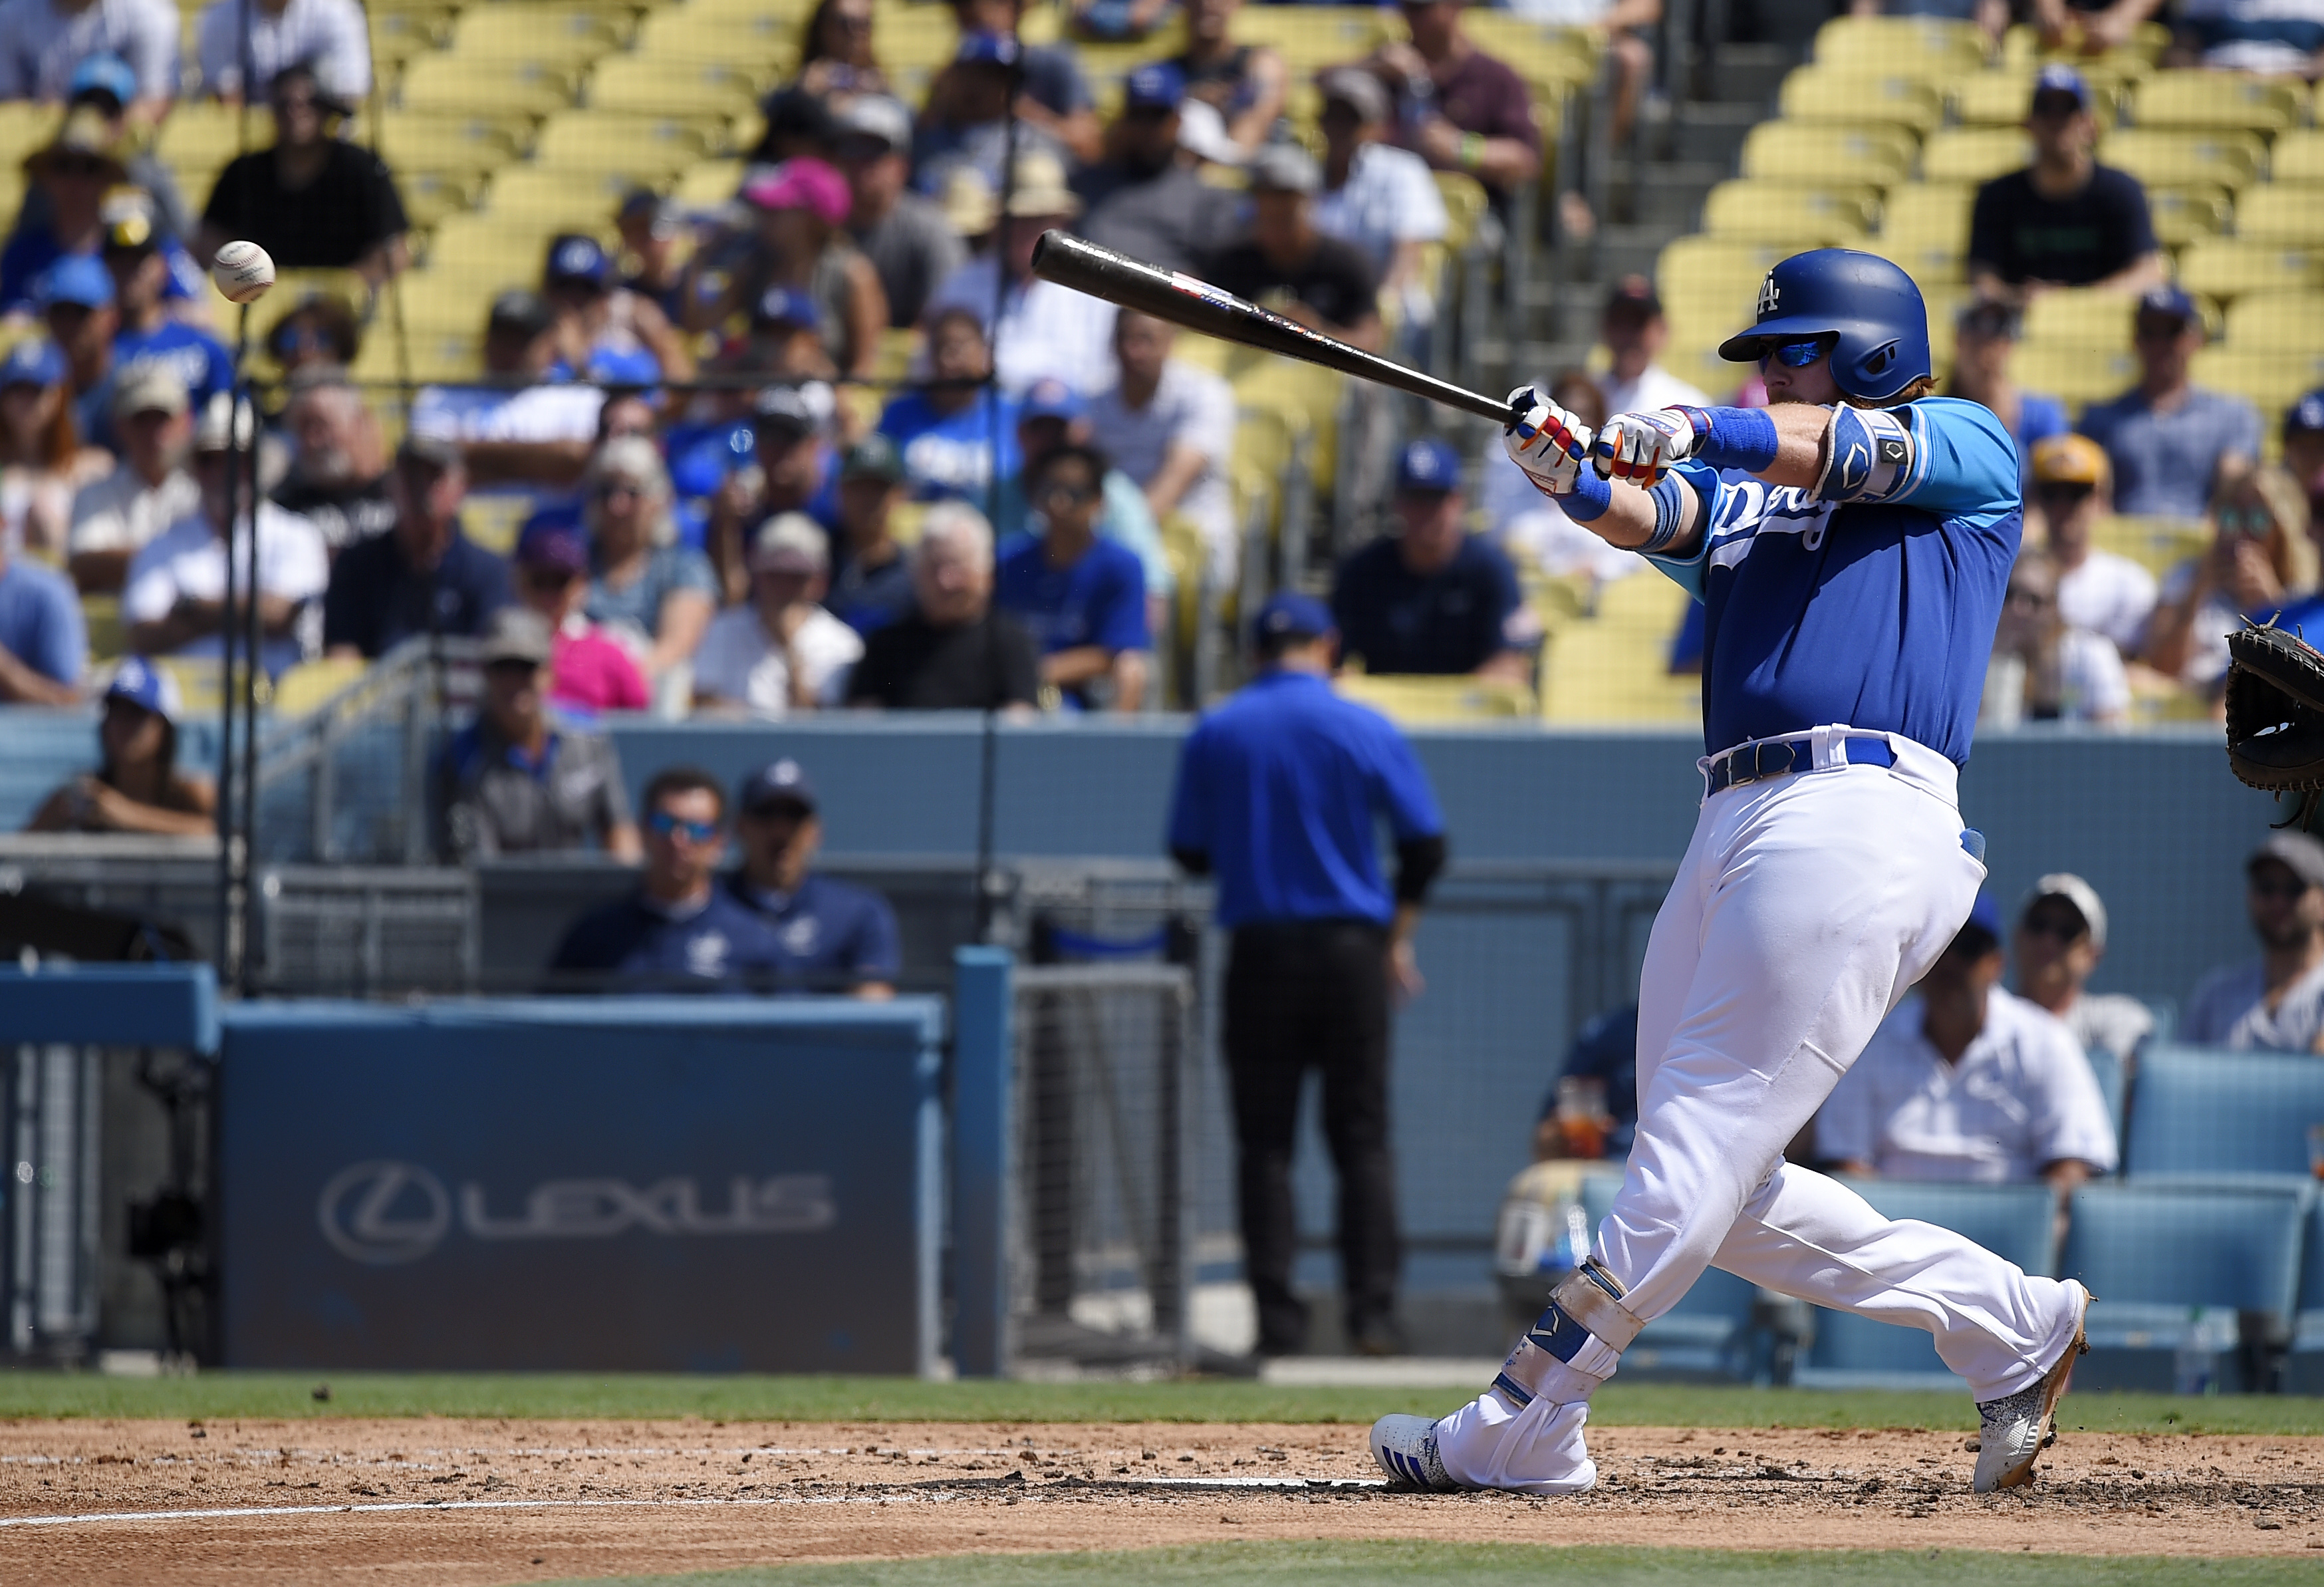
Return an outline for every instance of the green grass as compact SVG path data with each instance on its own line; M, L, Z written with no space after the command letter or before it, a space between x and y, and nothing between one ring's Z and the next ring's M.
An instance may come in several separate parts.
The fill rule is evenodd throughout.
M88 1416L190 1418L449 1416L597 1419L698 1417L708 1420L1122 1422L1131 1421L1329 1422L1364 1424L1387 1412L1442 1413L1462 1398L1458 1390L1271 1386L1245 1382L1045 1384L1008 1382L934 1383L899 1378L540 1374L313 1374L213 1372L189 1378L135 1379L84 1374L0 1371L0 1417ZM1972 1428L1976 1421L1967 1393L1827 1392L1616 1381L1593 1400L1593 1423L1639 1426ZM2096 1394L2069 1398L2061 1418L2068 1430L2324 1435L2324 1399L2285 1397L2183 1398ZM312 1398L318 1381L328 1379L328 1402Z
M1536 1587L1558 1580L1609 1587L1853 1587L1866 1582L1913 1581L1915 1587L2284 1587L2315 1582L2318 1566L2310 1558L2088 1557L1949 1550L1752 1553L1399 1541L1233 1544L1119 1553L942 1556L912 1561L770 1567L699 1574L594 1579L587 1587L913 1587L1123 1583L1137 1587L1341 1587L1351 1580L1459 1583L1461 1587Z

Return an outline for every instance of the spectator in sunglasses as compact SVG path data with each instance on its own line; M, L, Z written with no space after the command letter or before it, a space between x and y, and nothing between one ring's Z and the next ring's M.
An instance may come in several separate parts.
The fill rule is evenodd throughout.
M230 238L245 238L264 247L281 269L346 269L356 272L375 290L409 265L409 221L392 174L378 155L338 135L348 106L319 83L315 67L302 62L281 69L266 89L277 136L272 147L241 155L222 170L207 203L199 228L199 246L206 258Z
M2022 329L2022 317L2015 306L1997 299L1970 302L1956 318L1956 353L1945 394L1980 403L2000 419L2016 443L2021 466L2021 487L2030 484L2032 451L2039 442L2070 429L2065 406L2055 398L2021 391L2011 375L2009 363Z
M2239 1049L2311 1053L2324 1050L2324 843L2303 832L2279 831L2260 846L2246 862L2248 916L2262 949L2259 959L2217 969L2204 978L2190 994L2177 1035L2185 1043Z
M19 226L0 253L0 309L12 315L39 310L35 285L56 263L70 255L94 259L102 242L104 195L127 180L121 145L103 115L88 106L68 114L51 142L24 157L23 167L31 186L40 196L46 210L46 221Z
M1001 552L993 602L1026 627L1040 654L1040 677L1045 688L1055 688L1070 708L1138 711L1144 703L1152 666L1143 567L1135 553L1097 533L1110 461L1095 447L1070 442L1048 453L1030 475L1028 498L1041 522L1041 532L1018 537Z
M643 675L625 648L605 635L583 610L587 586L588 553L579 529L556 512L540 512L527 521L520 534L513 558L518 601L548 622L553 633L551 703L591 714L610 710L643 711L651 700Z
M2011 574L1987 669L1980 724L2006 729L2026 721L2067 721L2101 726L2118 726L2126 719L2130 703L2129 685L2121 656L2104 637L2066 624L2058 610L2056 569L2045 556L2036 550L2021 558Z
M2145 659L2152 667L2215 697L2227 669L2227 637L2247 619L2264 623L2317 586L2318 554L2308 535L2308 500L2288 473L2274 465L2247 470L2228 481L2216 495L2211 515L2216 535L2209 550L2180 565L2165 580L2146 641Z
M309 291L280 320L267 337L266 349L285 379L294 379L300 370L318 365L344 368L354 364L362 345L362 329L353 308L337 293Z
M2110 468L2104 451L2086 437L2064 433L2042 441L2032 449L2032 499L2056 574L2058 614L2069 625L2104 636L2126 656L2137 655L2158 596L2153 577L2134 560L2094 545L2097 524L2110 512Z
M2103 1050L2128 1066L2155 1025L2152 1012L2137 999L2122 994L2089 993L2085 986L2106 953L2107 914L2096 890L2078 874L2061 872L2041 876L2024 906L2014 944L2019 994L2061 1020L2085 1051Z
M676 543L669 477L653 443L637 436L608 440L592 462L584 480L584 515L591 546L591 579L585 610L631 650L659 698L673 701L672 713L680 715L691 693L691 662L717 607L717 577L703 552Z
M570 927L551 962L552 983L567 990L632 992L706 992L770 986L786 965L774 929L757 911L717 882L717 870L729 844L725 794L716 779L696 768L679 766L658 773L644 789L644 865L636 891L626 899L588 911Z
M504 560L466 538L458 517L468 484L457 448L440 440L409 436L399 452L390 483L396 517L390 531L348 547L336 558L324 604L324 641L327 653L375 659L414 635L475 636L484 632L493 614L511 603L509 575Z
M2221 484L2259 458L2262 429L2256 411L2242 397L2196 387L2190 379L2191 363L2207 337L2195 301L2177 287L2159 287L2140 299L2135 309L2134 341L2141 372L2138 384L2116 399L2088 407L2078 428L2107 450L2112 469L2116 511L2129 514L2197 517Z
M478 650L484 684L476 720L448 741L435 768L434 790L438 853L449 863L463 863L509 853L579 851L594 844L620 861L635 863L641 851L614 747L602 735L553 724L549 713L554 646L550 625L537 613L508 606L493 615Z

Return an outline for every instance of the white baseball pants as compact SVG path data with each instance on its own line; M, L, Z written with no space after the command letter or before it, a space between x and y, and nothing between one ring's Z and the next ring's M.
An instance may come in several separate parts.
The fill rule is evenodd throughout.
M1888 1222L1845 1186L1781 1158L1887 1014L1935 961L1966 918L1986 871L1962 846L1952 764L1925 747L1891 735L1895 768L1848 763L1820 743L1815 770L1728 789L1704 802L1695 834L1651 934L1641 978L1638 1046L1639 1124L1623 1184L1596 1238L1596 1258L1627 1290L1626 1308L1647 1321L1674 1307L1708 1265L1811 1302L1932 1332L1940 1355L1982 1401L2025 1389L2070 1341L2079 1306L2061 1281L2030 1276L1959 1235L1917 1222ZM1439 1448L1450 1474L1471 1485L1557 1492L1588 1485L1591 1472L1574 1404L1613 1371L1618 1354L1594 1337L1522 1411L1492 1390L1439 1423Z

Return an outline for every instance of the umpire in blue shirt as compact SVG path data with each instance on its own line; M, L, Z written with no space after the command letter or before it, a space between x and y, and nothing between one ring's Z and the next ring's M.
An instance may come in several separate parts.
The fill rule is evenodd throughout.
M1420 990L1411 941L1425 891L1445 859L1444 820L1410 745L1381 715L1336 696L1329 683L1336 639L1329 610L1310 596L1284 593L1268 601L1253 622L1259 672L1246 689L1200 722L1183 749L1167 840L1173 856L1189 873L1216 875L1218 923L1232 932L1225 992L1224 1042L1239 1147L1239 1192L1246 1274L1258 1306L1260 1354L1290 1354L1305 1347L1307 1316L1290 1283L1297 1237L1290 1175L1301 1082L1311 1066L1323 1075L1323 1127L1340 1181L1339 1234L1349 1342L1360 1353L1396 1354L1403 1346L1393 1312L1401 1255L1387 1112L1391 998ZM1394 836L1399 865L1393 888L1383 879L1377 823L1384 817Z

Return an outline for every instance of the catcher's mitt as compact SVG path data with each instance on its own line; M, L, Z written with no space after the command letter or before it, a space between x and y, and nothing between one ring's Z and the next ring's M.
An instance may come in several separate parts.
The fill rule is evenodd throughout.
M2248 625L2227 638L2231 660L2225 694L2227 749L2233 773L2249 787L2301 796L2292 819L2306 828L2324 797L2324 656L2291 632L2270 626Z

